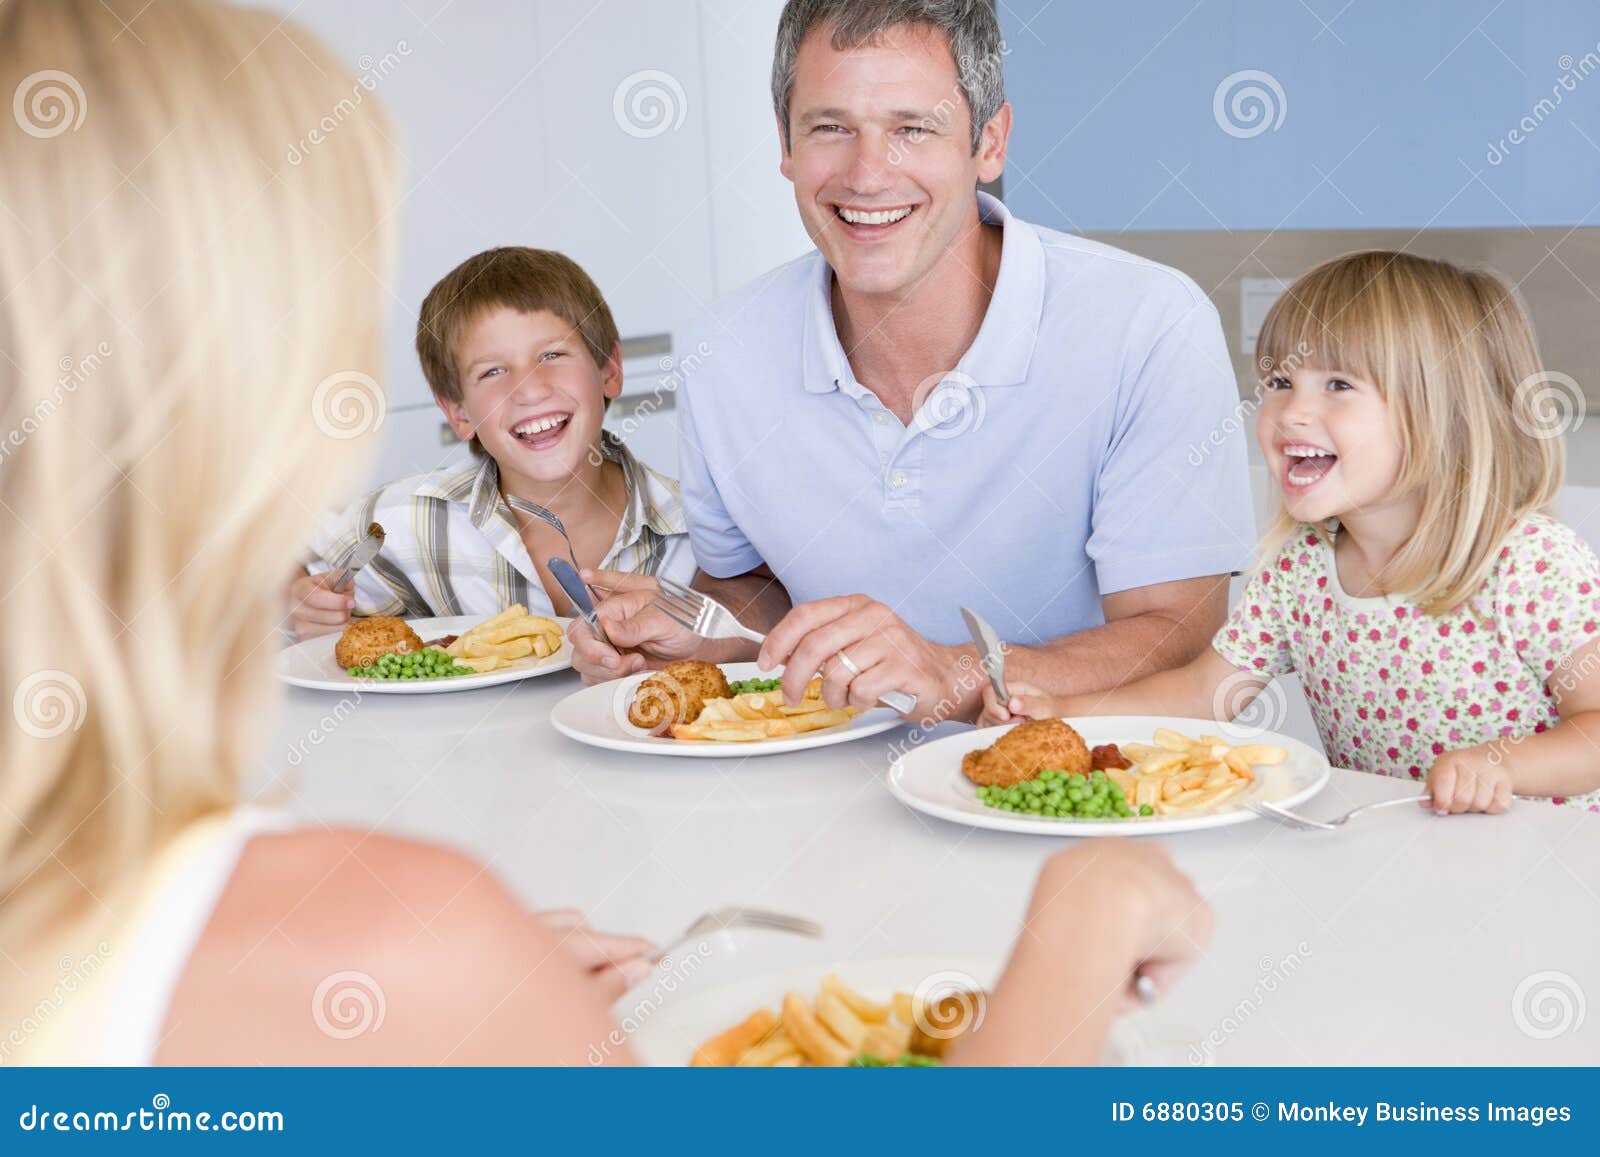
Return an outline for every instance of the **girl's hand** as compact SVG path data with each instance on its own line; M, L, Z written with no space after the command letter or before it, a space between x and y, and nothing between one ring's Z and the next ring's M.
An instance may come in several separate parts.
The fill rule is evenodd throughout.
M1058 718L1064 713L1061 700L1046 694L1031 685L1013 680L1007 680L1011 700L1001 705L991 685L985 684L983 690L983 708L978 722L982 727L1009 723L1022 719Z
M582 913L574 909L535 912L534 918L555 933L569 952L575 956L593 981L598 984L608 1003L620 997L623 993L649 976L652 970L649 954L654 945L639 937L600 933L591 929Z
M1437 758L1430 769L1426 782L1431 798L1422 806L1430 806L1440 815L1474 812L1493 814L1503 813L1509 808L1512 792L1512 778L1499 748L1492 745L1481 745L1476 747L1446 752Z

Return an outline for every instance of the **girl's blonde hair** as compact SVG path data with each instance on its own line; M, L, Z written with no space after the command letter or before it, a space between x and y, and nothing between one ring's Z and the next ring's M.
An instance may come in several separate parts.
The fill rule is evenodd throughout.
M1565 454L1562 433L1546 411L1550 378L1543 371L1531 324L1513 291L1495 275L1398 252L1373 251L1329 260L1296 280L1268 312L1258 342L1258 364L1265 380L1299 367L1342 371L1374 383L1386 400L1404 452L1397 493L1421 495L1423 512L1416 532L1385 571L1385 588L1405 595L1430 614L1444 614L1464 604L1478 590L1511 528L1529 512L1548 510L1563 480ZM1280 544L1293 529L1294 521L1282 512L1267 544Z
M321 44L275 14L196 0L13 0L0 6L0 442L0 690L11 717L0 716L0 957L32 955L78 916L104 916L117 884L136 878L155 850L194 818L236 803L241 771L260 748L287 578L319 511L356 482L385 401L378 391L381 297L392 259L388 224L397 174L377 105Z

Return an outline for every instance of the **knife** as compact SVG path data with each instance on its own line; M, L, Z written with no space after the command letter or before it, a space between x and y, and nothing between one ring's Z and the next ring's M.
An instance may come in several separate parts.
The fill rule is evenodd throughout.
M382 526L373 521L368 527L365 535L355 544L333 588L337 591L344 589L346 583L352 581L357 573L371 562L380 552L385 540L385 533Z
M1004 656L1003 647L993 628L977 613L963 606L961 612L973 641L979 653L982 664L1001 705L1008 705L1010 698L1004 678Z
M566 560L559 557L551 557L546 564L550 572L579 613L581 618L589 625L599 639L609 645L609 641L601 625L590 593L574 567Z

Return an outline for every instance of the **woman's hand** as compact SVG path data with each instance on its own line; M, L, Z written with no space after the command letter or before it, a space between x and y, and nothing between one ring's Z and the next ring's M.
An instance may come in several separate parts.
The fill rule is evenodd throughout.
M652 967L649 955L654 945L639 937L599 933L590 928L582 912L574 909L561 909L534 913L535 918L558 937L565 948L576 957L589 977L599 988L608 1004L651 975Z
M1132 980L1141 973L1165 993L1204 952L1213 931L1211 908L1159 844L1117 840L1093 840L1052 856L1042 869L1009 964L987 1006L986 1022L952 1050L952 1063L992 1065L1092 1064L1101 1058L1112 1018L1136 1000Z
M1436 759L1429 771L1426 782L1431 800L1424 803L1440 815L1473 812L1499 814L1508 810L1512 793L1512 775L1500 746L1492 744L1445 752Z

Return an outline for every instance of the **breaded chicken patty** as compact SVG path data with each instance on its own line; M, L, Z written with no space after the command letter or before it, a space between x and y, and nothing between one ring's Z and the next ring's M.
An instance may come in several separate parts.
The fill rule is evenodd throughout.
M423 641L405 621L393 616L376 615L354 620L345 630L335 645L335 660L341 668L372 666L385 653L404 653L423 650Z
M1021 723L1004 734L990 747L970 752L963 757L962 771L969 780L980 786L1005 787L1036 777L1040 771L1052 769L1074 774L1087 774L1091 768L1091 755L1081 735L1069 725L1056 718Z
M642 681L629 708L628 717L632 725L660 734L675 725L692 723L698 718L707 700L731 697L731 689L722 670L714 664L691 660L673 663Z

